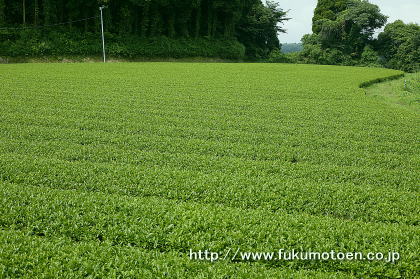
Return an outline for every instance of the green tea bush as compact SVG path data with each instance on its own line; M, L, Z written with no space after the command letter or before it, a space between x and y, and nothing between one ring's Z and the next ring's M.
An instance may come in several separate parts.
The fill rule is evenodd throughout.
M9 278L85 277L100 278L222 278L416 278L420 243L418 193L419 170L418 113L414 107L395 106L359 87L400 76L402 72L387 69L263 63L93 63L89 64L0 64L0 277ZM242 251L267 251L284 250L400 253L401 257L396 263L381 261L258 261L222 260L215 262L189 260L189 250L210 250L223 253L238 248ZM135 41L117 46L118 38L108 36L108 41L120 55L130 55L136 46ZM146 46L160 43L164 52L183 53L170 39L163 38L144 42ZM401 80L395 80L395 86L402 87ZM199 54L206 40L196 50ZM144 46L143 53L152 50Z

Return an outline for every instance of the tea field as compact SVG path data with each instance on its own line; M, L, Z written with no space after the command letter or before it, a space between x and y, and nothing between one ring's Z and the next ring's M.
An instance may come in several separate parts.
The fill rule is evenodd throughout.
M420 171L419 110L395 105L370 95L360 84L402 74L398 71L368 68L275 64L123 63L107 64L44 64L0 65L0 278L374 278L416 278L420 269L420 214L419 193ZM243 260L233 252L272 252L280 249L301 251L381 253L398 252L401 256L396 262L357 260ZM221 253L217 261L190 259L191 252L203 250Z

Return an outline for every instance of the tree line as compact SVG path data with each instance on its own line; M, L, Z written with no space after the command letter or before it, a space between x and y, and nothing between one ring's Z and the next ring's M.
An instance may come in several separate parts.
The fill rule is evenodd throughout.
M198 47L205 47L206 39L210 45L222 41L228 41L230 45L239 49L243 48L243 55L252 59L260 59L268 56L271 51L280 47L277 34L285 31L278 25L287 19L286 14L276 3L270 1L263 3L259 0L17 0L0 0L0 27L42 27L57 23L70 22L68 26L59 28L37 29L33 32L33 36L27 32L20 36L12 33L11 29L3 29L3 40L15 41L30 38L31 42L38 46L43 43L47 45L54 40L53 36L57 35L54 31L75 33L87 35L99 32L98 6L103 5L108 6L104 11L105 26L111 45L111 51L122 48L124 41L136 41L140 49L147 43L155 43L154 47L159 47L159 37L164 45L169 43L176 47L176 41L185 41ZM92 20L74 21L94 17ZM206 46L211 50L212 46Z
M256 0L0 0L0 56L21 56L78 55L85 56L100 55L101 47L98 37L99 28L98 7L102 5L108 6L104 11L107 46L107 51L111 56L132 58L139 57L214 57L230 59L278 62L388 67L408 71L415 71L419 69L420 60L420 28L418 24L408 24L398 21L387 25L387 16L382 14L379 7L364 0L318 0L312 21L312 34L305 35L302 39L301 51L284 54L281 50L278 34L285 31L280 25L288 20L287 13L276 2ZM384 31L377 36L376 31L384 27ZM68 24L58 26L54 24L67 22ZM288 52L285 45L283 52Z
M381 12L379 7L365 0L319 0L313 16L312 34L305 35L302 39L303 51L294 57L298 61L308 63L350 65L387 67L409 71L418 71L420 62L420 28L418 24L405 24L400 20L386 25L388 17ZM385 25L384 31L375 35L376 30L382 29Z

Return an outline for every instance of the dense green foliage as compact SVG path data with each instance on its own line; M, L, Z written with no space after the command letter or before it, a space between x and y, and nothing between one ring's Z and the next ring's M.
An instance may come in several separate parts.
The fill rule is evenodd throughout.
M386 66L393 68L402 69L406 71L415 71L420 69L420 26L417 24L405 24L401 21L395 21L394 23L388 24L383 32L379 34L378 45L379 52L385 59Z
M337 19L337 15L346 9L349 1L347 0L318 0L317 5L315 9L313 18L312 19L312 29L313 33L318 34L322 29L323 22L326 20L334 21Z
M305 35L302 39L304 49L299 55L295 55L288 61L293 62L337 65L355 65L362 66L387 67L412 72L419 69L420 57L420 28L418 24L405 24L400 20L386 26L385 31L380 34L378 40L373 37L374 32L385 25L387 17L381 14L379 7L364 0L351 0L341 1L319 0L313 19L313 34Z
M132 58L141 57L170 57L174 58L193 57L215 57L231 59L239 59L243 58L245 54L245 47L235 39L188 38L169 38L164 36L151 38L143 38L136 36L124 34L120 35L114 35L111 33L106 33L107 47L107 54L112 57ZM9 56L14 57L27 57L60 56L65 55L69 56L78 55L82 56L101 55L102 47L98 38L97 34L91 33L84 34L77 32L53 32L45 33L40 31L26 30L19 33L15 39L4 40L0 47L0 53L5 53Z
M158 57L189 57L198 55L207 57L238 58L260 59L268 57L271 51L280 47L277 34L284 31L278 24L284 21L286 13L276 3L268 1L265 5L259 0L120 0L94 1L76 0L66 1L62 0L22 1L2 0L0 4L0 56L13 56L17 55L36 56L57 53L61 55L70 55L76 54L95 55L100 54L101 48L98 33L99 29L98 6L105 3L108 7L104 11L107 40L111 41L110 54L128 57L141 56L154 56L154 51ZM59 26L49 26L61 22L72 22L67 25ZM12 29L17 27L30 29L23 31ZM90 20L76 21L85 18L91 18Z
M379 7L364 0L348 0L346 1L319 1L313 20L313 25L314 33L310 35L305 35L302 40L304 47L302 54L304 62L309 63L323 64L364 65L372 65L374 66L379 64L377 53L372 53L374 42L373 35L375 30L385 25L387 17L381 14Z
M113 64L50 64L0 65L0 119L0 277L27 278L58 277L75 278L86 277L201 278L414 278L417 271L420 242L418 191L419 171L418 114L367 95L359 86L362 82L402 74L394 70L307 65L247 64L117 63ZM281 248L311 251L379 252L398 251L402 258L394 264L381 261L327 261L217 262L193 261L188 259L189 248L225 252L230 248L245 251L274 251Z

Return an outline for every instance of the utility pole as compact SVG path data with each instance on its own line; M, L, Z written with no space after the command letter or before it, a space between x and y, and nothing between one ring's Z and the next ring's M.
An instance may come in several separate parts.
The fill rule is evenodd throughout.
M101 19L101 27L102 39L103 55L103 62L106 63L106 59L105 44L104 31L103 14L103 9L107 7L103 6L102 6L98 9L100 9Z

